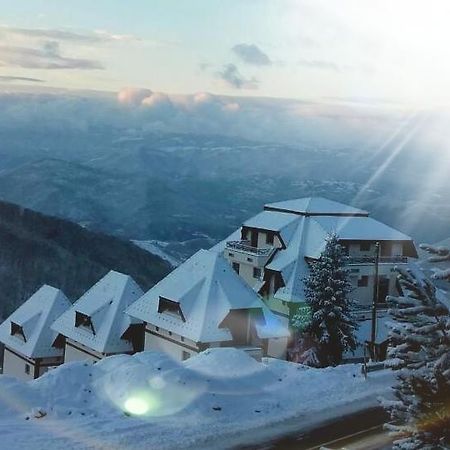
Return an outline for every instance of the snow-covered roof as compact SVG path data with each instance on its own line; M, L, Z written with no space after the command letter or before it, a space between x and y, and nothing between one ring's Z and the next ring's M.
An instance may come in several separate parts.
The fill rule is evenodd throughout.
M32 358L54 357L62 355L62 350L52 346L58 334L50 328L51 324L62 314L71 307L71 303L61 290L52 287L45 284L0 325L0 341L13 350L27 357ZM24 338L19 335L11 335L11 323L18 325L23 332Z
M369 217L367 212L346 205L320 198L305 198L266 205L265 210L243 223L244 226L278 232L286 248L278 250L265 269L281 272L285 285L277 290L275 297L281 300L300 302L304 300L303 289L303 280L309 271L306 259L317 259L325 248L327 237L333 233L337 234L341 241L399 241L406 242L408 246L407 252L412 256L417 255L411 238L405 234Z
M141 323L141 321L132 318L125 313L125 309L142 296L143 292L137 284L130 276L115 271L111 271L106 275L76 301L72 307L67 311L53 324L52 328L67 337L90 348L102 353L115 353L133 351L132 344L121 337L131 324ZM85 326L75 326L76 312L90 317L93 326L93 330Z
M264 207L265 210L285 212L301 215L316 215L339 216L368 216L368 212L360 209L324 198L320 197L308 197L304 198L290 200L267 204Z
M369 217L333 217L325 216L323 217L316 217L312 218L325 230L329 233L334 232L338 235L340 240L348 240L387 241L391 240L398 241L411 241L411 237L381 222Z
M279 232L289 226L293 222L298 218L291 213L263 211L244 222L243 225L250 228L255 228Z
M258 309L263 312L264 320L256 324L256 330L259 337L263 338L288 336L289 332L265 305L260 297L237 275L224 258L214 251L200 250L152 288L142 297L127 309L127 313L136 318L160 327L197 342L205 343L232 340L232 336L229 330L220 325L232 310ZM158 312L160 297L167 299L178 304L183 316L165 312Z

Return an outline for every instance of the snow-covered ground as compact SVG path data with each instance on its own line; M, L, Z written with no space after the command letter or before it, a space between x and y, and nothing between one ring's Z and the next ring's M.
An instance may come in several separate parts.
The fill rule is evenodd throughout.
M278 360L267 360L263 363L258 363L242 351L222 348L207 351L180 364L163 354L146 352L132 356L122 355L108 358L95 364L81 362L66 364L35 381L24 383L6 376L0 376L0 449L94 450L177 449L224 448L241 441L254 442L264 433L272 435L283 430L283 423L295 422L297 428L310 427L330 418L357 411L377 404L377 398L388 393L393 380L391 371L372 372L366 381L360 372L360 365L349 365L325 369L308 369L302 366Z
M170 264L175 267L181 264L181 261L167 253L164 248L169 244L163 241L151 240L133 240L132 242L136 245L145 250L165 260Z

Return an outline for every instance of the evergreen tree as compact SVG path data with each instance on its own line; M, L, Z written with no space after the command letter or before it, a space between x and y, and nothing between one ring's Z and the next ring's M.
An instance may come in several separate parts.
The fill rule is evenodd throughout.
M436 288L417 269L405 270L399 270L398 278L402 293L400 297L388 297L389 311L396 321L391 324L391 347L389 351L387 365L397 371L397 383L394 387L395 400L385 402L385 407L390 413L392 424L386 426L401 437L394 444L394 449L410 450L423 449L450 449L450 357L449 320L448 311L436 298Z
M352 287L348 278L348 272L345 267L345 255L342 247L339 243L337 236L333 234L328 237L325 248L318 260L311 263L310 274L304 281L305 300L311 309L311 321L302 331L309 333L317 342L317 358L323 366L336 365L342 361L343 353L348 350L354 351L356 347L356 340L354 334L357 325L352 315L352 302L349 297ZM292 321L294 327L299 327L303 322L295 314Z
M450 249L442 246L438 247L427 244L421 244L420 247L425 250L433 256L428 258L428 262L435 262L439 263L443 262L450 261ZM445 280L450 281L450 269L445 269L447 270L443 270L436 272L433 276L433 278L439 280Z

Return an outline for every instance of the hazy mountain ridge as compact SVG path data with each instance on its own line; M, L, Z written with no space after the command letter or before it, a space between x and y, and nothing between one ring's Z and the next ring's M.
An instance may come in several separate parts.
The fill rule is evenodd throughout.
M446 236L450 210L444 195L448 180L431 192L428 185L438 156L417 150L418 144L411 143L408 151L389 157L389 151L376 151L368 146L357 150L350 147L321 147L308 144L295 145L254 142L236 137L213 135L151 132L139 130L93 127L74 132L58 131L48 130L44 133L34 129L22 135L16 130L5 130L6 138L0 145L0 181L0 198L46 213L69 219L85 226L129 239L185 242L204 237L214 241L224 237L241 224L243 220L260 211L264 203L297 197L319 195L368 209L373 216L410 234L419 241L436 241ZM182 252L195 251L196 245L183 245ZM417 167L422 169L417 177ZM179 249L173 255L179 257Z
M130 274L144 289L148 289L167 274L171 268L168 263L128 242L100 233L92 232L68 221L48 216L8 203L0 202L0 315L6 316L27 298L44 283L61 288L73 301L111 269Z

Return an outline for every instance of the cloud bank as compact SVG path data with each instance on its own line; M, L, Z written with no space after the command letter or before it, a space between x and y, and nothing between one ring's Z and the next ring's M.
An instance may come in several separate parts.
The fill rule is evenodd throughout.
M7 83L24 82L41 83L45 82L45 80L36 78L29 77L15 76L0 75L0 83L2 82Z
M239 71L236 65L230 63L223 66L222 70L221 70L216 73L217 77L223 81L227 86L237 89L258 89L259 81L254 77L249 78L245 78Z
M234 46L232 50L236 56L238 56L240 60L248 64L259 66L267 66L273 64L267 54L262 51L259 47L254 44L248 44L242 43Z
M0 94L0 109L2 113L1 130L11 129L32 131L59 130L82 132L92 129L105 130L116 130L120 133L161 133L186 133L235 137L268 143L275 142L299 145L303 143L334 148L344 145L365 145L376 137L381 139L400 123L406 112L392 105L342 102L330 100L321 103L305 102L296 100L255 97L219 96L203 92L190 95L171 95L146 88L126 87L115 94L107 93L89 94L72 91L51 92L44 90L32 93L28 91Z
M59 43L55 41L46 41L40 48L35 48L11 46L0 46L0 64L11 67L17 67L31 69L80 69L84 70L103 69L103 65L98 61L80 58L73 58L61 55Z

